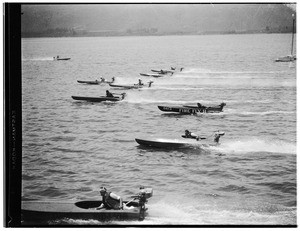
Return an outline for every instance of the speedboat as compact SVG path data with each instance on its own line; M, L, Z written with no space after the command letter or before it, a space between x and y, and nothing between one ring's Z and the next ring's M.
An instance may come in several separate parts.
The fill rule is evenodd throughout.
M89 81L77 80L78 83L89 84L93 85L97 85L103 83L104 81L95 80L93 81Z
M160 77L164 77L160 74L162 73L157 74L149 73L140 73L141 76L152 77L159 78Z
M175 139L165 138L155 138L151 137L141 138L136 138L135 141L142 146L147 147L157 148L172 149L176 149L202 147L206 147L215 146L219 145L219 140L221 136L225 135L225 132L220 132L218 131L214 133L214 138L213 142L208 140L207 137L199 136L186 130L186 133L180 138Z
M58 55L57 57L53 57L53 60L56 61L66 61L72 59L70 58L60 58Z
M220 105L214 106L208 106L210 107L204 106L198 103L197 106L184 105L182 106L158 106L158 107L161 111L168 112L176 112L182 114L188 114L207 113L218 113L223 111L224 106L226 106L226 103L221 103Z
M296 60L296 56L294 55L290 55L286 56L280 57L275 60L275 62L291 62Z
M74 202L70 201L71 202L37 201L22 201L21 215L24 222L44 222L56 220L69 219L92 220L106 221L109 220L143 220L147 214L147 209L145 205L148 201L148 198L152 197L153 193L152 188L147 188L141 187L140 191L137 195L130 197L134 199L127 201L122 201L126 204L126 209L120 209L116 210L103 208L99 209L99 206L101 206L102 202L101 200L97 200L93 201L91 200Z
M109 101L120 101L124 99L126 94L127 93L123 93L121 94L120 95L120 96L109 97L103 96L97 97L93 97L77 96L73 96L71 97L75 100L80 100L92 102L96 102ZM118 93L112 93L115 95Z
M108 84L112 87L118 88L131 89L137 89L142 88L146 86L147 86L147 85L141 84L124 85L112 84ZM151 86L153 82L154 81L150 81L148 82L148 87L152 87Z

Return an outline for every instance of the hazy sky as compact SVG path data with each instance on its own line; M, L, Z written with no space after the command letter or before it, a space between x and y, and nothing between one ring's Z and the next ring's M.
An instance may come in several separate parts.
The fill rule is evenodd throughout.
M160 31L189 30L199 31L242 30L262 29L267 26L271 27L286 26L291 22L292 9L279 4L213 4L78 4L56 5L52 4L48 5L24 5L22 9L24 13L22 17L22 22L23 30L42 30L46 28L80 28L88 30L120 30L150 28L156 28Z

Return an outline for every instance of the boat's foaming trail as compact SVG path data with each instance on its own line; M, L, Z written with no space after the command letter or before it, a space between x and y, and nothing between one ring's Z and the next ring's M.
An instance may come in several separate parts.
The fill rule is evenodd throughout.
M23 58L22 61L53 61L53 57L37 57L35 58Z
M297 152L297 148L295 144L293 143L286 142L279 140L266 140L255 138L248 140L239 140L228 142L222 142L220 146L216 147L211 147L211 149L213 149L222 153L227 153L225 154L237 152L238 153L262 152L277 153L296 154Z
M294 114L297 112L295 111L266 111L262 112L256 111L258 112L252 111L254 112L247 111L249 112L245 111L241 111L232 109L228 109L226 112L228 114L243 115L247 116L247 115L251 116L252 115L264 115L281 114Z
M195 68L185 68L182 72L178 72L178 73L187 74L185 73L200 74L256 74L254 75L263 74L270 74L283 73L287 73L290 71L264 71L266 72L260 71L213 71L209 69L206 69L194 67Z
M187 201L181 198L177 195L170 195L170 197L174 197L171 203L169 199L164 198L158 202L152 203L148 205L149 211L144 221L129 221L117 222L117 224L128 225L134 224L147 225L195 225L214 225L235 224L239 225L244 224L275 224L278 222L285 224L291 222L288 218L282 218L282 213L291 213L284 211L279 211L275 214L265 213L260 210L266 209L262 206L257 208L255 206L251 209L246 207L244 210L238 210L234 211L230 209L230 205L223 205L219 202L218 206L216 206L217 201L207 201L204 197L200 200L195 198Z

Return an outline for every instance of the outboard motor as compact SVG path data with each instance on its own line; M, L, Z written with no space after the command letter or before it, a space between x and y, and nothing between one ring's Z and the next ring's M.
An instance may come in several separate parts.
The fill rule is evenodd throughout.
M149 83L148 87L152 87L151 86L153 82L151 79L148 83Z
M140 186L140 191L138 195L137 194L137 199L139 199L139 203L138 201L140 207L141 207L140 213L139 220L144 220L145 216L145 212L147 209L145 206L145 205L148 201L147 199L151 197L152 197L153 193L153 189L149 187L150 188L146 188L142 186L141 188Z
M221 132L217 131L218 132L215 132L214 138L214 142L219 143L219 140L221 136L225 135L225 132Z
M219 106L220 106L221 110L222 111L224 107L225 105L226 107L226 103L222 102Z

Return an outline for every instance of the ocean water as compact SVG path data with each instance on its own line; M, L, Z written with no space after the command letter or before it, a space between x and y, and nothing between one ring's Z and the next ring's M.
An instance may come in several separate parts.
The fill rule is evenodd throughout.
M148 215L144 221L113 221L109 224L132 225L296 225L296 68L294 63L275 63L275 58L289 54L291 34L261 34L254 35L159 36L153 37L36 38L22 40L22 200L71 201L99 199L99 187L104 186L126 199L137 192L141 185L153 187L153 196L148 203ZM135 142L135 138L145 137L179 139L186 129L211 139L215 130L225 131L218 147L204 147L200 145L188 149L170 150L141 147ZM199 102L207 106L226 102L223 113L190 115L180 115L164 113L158 109L158 105L170 105L195 104ZM140 78L145 82L153 80L153 87L133 90L112 89L108 84L94 85L79 84L76 80L95 80L101 77L108 79L115 77L118 84L134 84ZM70 96L103 96L107 90L118 93L126 92L126 97L122 102L94 103L75 101ZM152 69L170 69L170 66L184 69L171 76L160 78L142 77L138 73L150 73ZM66 220L54 224L83 225L102 225L107 223L90 220ZM70 61L53 61L52 56L71 57Z

